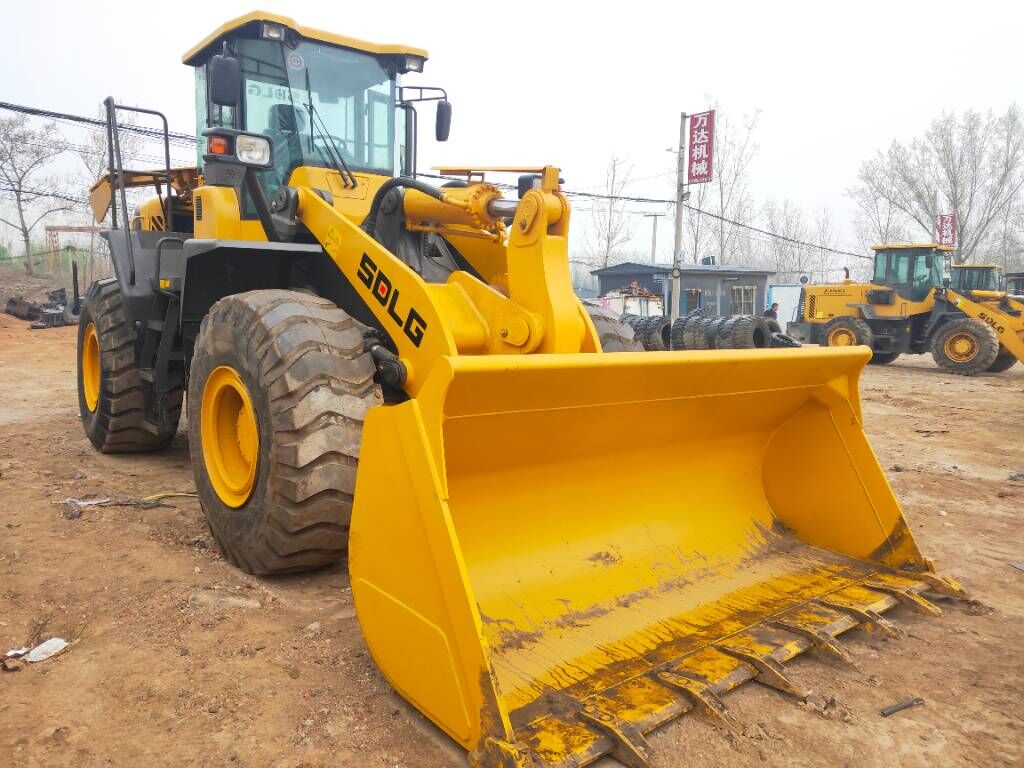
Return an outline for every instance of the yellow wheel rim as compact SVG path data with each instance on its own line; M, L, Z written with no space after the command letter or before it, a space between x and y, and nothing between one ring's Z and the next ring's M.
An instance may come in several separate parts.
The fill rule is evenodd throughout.
M828 346L853 346L857 344L856 336L853 331L847 328L840 327L831 331L828 337Z
M978 352L978 342L972 334L962 332L953 334L947 338L944 344L944 350L947 357L951 360L958 363L963 363L968 362L974 359Z
M238 373L229 366L220 366L210 374L203 391L201 409L201 441L204 463L213 488L222 502L232 508L240 507L250 498L255 482L259 452L259 436L256 416L248 390Z
M87 408L91 412L95 412L98 405L101 377L101 362L98 336L95 324L90 322L85 328L81 353L81 365L83 393Z

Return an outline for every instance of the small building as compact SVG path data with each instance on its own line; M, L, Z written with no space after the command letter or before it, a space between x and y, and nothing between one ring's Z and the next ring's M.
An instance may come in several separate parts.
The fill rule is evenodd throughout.
M712 312L719 315L746 314L760 314L767 305L768 279L774 273L770 270L732 265L683 264L681 268L681 286L683 299L680 303L680 314L701 307L710 307ZM665 307L670 307L671 265L624 263L591 271L598 279L600 296L619 291L628 291L632 286L665 296Z

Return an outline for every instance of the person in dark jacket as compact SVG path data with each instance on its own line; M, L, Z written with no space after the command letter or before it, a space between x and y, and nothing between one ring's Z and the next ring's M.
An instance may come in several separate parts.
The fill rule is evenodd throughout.
M778 313L779 303L773 303L770 308L766 309L763 314L763 317L772 319L778 321Z

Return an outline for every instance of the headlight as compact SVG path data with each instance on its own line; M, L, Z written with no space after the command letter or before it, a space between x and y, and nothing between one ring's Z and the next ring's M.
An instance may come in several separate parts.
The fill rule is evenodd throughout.
M269 165L271 161L271 147L269 138L250 135L238 135L236 142L236 156L239 161L248 165L265 166Z
M422 57L407 55L405 58L404 67L404 71L422 73L425 61Z

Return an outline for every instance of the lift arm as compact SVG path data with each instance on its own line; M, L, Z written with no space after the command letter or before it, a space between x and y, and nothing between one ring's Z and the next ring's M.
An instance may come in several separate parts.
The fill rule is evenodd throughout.
M391 338L406 369L405 390L415 397L432 365L441 357L469 354L525 354L535 352L577 353L601 351L595 330L572 290L567 253L569 204L558 189L558 168L543 168L541 188L529 190L519 202L504 200L492 185L478 184L443 190L442 201L411 189L406 192L406 208L417 219L443 226L473 227L490 237L505 217L514 216L507 247L507 295L464 271L454 272L444 284L429 283L313 190L297 187L296 217L310 230Z

